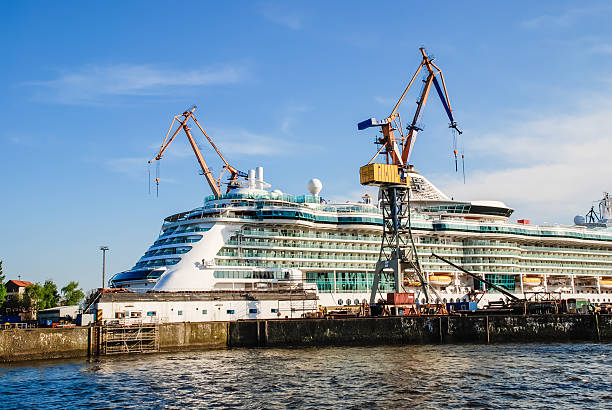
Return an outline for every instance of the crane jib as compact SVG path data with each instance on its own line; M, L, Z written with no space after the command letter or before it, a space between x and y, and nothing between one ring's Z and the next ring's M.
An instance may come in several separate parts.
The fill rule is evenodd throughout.
M454 124L454 120L449 106L438 82L436 77L434 75L433 80L434 85L446 112L452 124L453 122Z

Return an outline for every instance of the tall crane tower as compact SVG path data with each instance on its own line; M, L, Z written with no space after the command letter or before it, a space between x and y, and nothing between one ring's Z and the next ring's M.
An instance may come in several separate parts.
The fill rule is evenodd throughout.
M428 303L430 298L430 291L436 293L434 289L430 288L420 266L412 234L410 216L410 194L409 161L417 134L421 130L417 125L433 84L450 120L449 127L461 134L453 117L451 106L442 72L428 55L423 47L421 47L421 63L388 117L378 122L374 117L358 123L358 131L373 127L380 127L381 136L374 142L381 146L366 166L360 167L360 184L370 186L378 186L383 216L383 234L380 252L375 271L370 300L370 305L375 304L381 275L385 269L393 269L395 293L404 291L404 279L420 282L423 292ZM404 136L398 109L419 74L424 68L426 72L423 88L417 101L417 107L411 122L406 128L407 132ZM380 155L385 156L385 163L372 163ZM393 133L399 131L399 138Z
M226 192L228 192L234 187L239 186L238 177L246 178L247 174L238 170L230 165L195 117L194 112L197 107L194 105L191 109L186 110L182 114L174 116L160 149L158 153L149 163L160 160L165 151L175 138L182 128L186 135L202 171L202 172L214 194L218 196L222 194L221 186L223 173L226 169L230 174L228 179ZM214 177L203 156L188 126L188 119L194 120L193 121L204 135L214 150L224 164L218 179ZM170 134L174 125L175 120L179 125L170 137ZM159 183L158 178L155 183Z

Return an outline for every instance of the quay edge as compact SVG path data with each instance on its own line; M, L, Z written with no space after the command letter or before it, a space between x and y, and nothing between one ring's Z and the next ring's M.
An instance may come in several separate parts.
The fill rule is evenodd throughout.
M194 322L172 323L157 325L156 352L162 352L251 347L303 347L326 346L433 344L446 343L468 343L483 344L490 343L571 342L595 342L612 343L612 315L476 315L472 316L406 316L373 318L248 320L228 322ZM97 355L100 350L100 338L95 336L105 329L101 327L80 328L18 329L0 331L0 362L11 362L46 359L81 358Z

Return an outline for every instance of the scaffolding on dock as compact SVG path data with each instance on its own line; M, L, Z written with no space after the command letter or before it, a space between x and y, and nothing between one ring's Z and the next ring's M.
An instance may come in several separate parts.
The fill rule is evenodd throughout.
M156 352L160 351L159 328L156 324L142 324L133 326L104 326L100 328L100 336L99 351L101 355L132 353L145 353Z

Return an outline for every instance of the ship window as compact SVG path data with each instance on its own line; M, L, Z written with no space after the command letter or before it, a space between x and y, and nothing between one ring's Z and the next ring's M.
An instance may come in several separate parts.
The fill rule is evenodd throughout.
M233 314L236 312L232 309L228 309L227 312L227 314Z
M272 308L271 311L271 313L278 313L279 310L274 308Z
M179 310L178 313L178 315L183 315L183 311L181 310Z
M140 318L141 316L141 312L131 312L130 317L133 318Z
M342 305L343 304L343 300L341 299L338 300L338 305Z
M117 319L121 319L125 318L125 312L116 312L115 314L115 318Z
M205 314L203 315L207 314L207 310L206 309L202 309L202 314Z
M359 303L360 303L358 299L355 299L354 302L355 305L359 305Z
M154 311L149 311L148 313L147 311L147 316L151 316L152 317L156 316L156 312Z
M249 309L249 313L252 314L256 314L258 313L257 309Z

